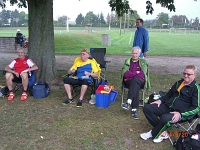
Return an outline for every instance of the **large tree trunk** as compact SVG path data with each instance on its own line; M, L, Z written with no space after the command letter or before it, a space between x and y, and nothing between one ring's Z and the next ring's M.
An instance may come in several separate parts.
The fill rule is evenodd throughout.
M54 43L54 37L53 16L53 0L27 0L28 4L29 28L29 41L28 52L29 56L37 65L39 69L37 72L37 80L50 82L55 81L57 73L56 66L55 54Z

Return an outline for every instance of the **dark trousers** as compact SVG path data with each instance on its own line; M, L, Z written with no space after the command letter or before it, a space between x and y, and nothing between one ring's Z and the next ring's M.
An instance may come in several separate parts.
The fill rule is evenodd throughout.
M134 78L130 80L129 80L125 82L124 81L125 87L127 87L129 89L128 92L128 99L131 99L132 100L132 104L131 105L133 109L136 108L140 107L139 106L139 95L140 89L144 87L145 81L144 79L138 78Z
M89 85L88 80L86 79L81 80L67 77L63 79L64 84L77 85Z
M143 108L144 115L145 115L149 123L153 126L152 133L153 138L156 138L164 131L169 127L171 126L172 122L172 120L173 114L170 113L170 109L169 108L166 104L161 104L158 108L158 105L156 104L146 104Z

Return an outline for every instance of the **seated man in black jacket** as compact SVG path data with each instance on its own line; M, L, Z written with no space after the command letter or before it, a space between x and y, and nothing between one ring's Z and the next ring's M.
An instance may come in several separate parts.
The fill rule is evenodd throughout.
M20 44L21 48L23 46L24 40L24 36L21 32L20 34L20 29L17 29L16 37L17 39L17 44Z
M153 142L158 143L165 139L167 139L169 136L166 130L172 123L175 123L181 120L184 120L196 114L200 111L200 96L199 98L200 89L199 85L195 80L197 69L194 65L187 65L184 70L183 75L183 79L180 80L175 83L167 93L165 96L163 96L158 100L144 106L143 111L148 121L152 126L153 128L149 132L140 134L140 137L145 140L150 139L148 138L153 138Z

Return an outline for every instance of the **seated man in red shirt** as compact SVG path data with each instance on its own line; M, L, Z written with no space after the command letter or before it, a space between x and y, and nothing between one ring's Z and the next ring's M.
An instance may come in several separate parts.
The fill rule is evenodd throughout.
M5 67L6 75L5 73L6 83L7 85L9 90L9 94L8 99L10 101L14 99L15 93L13 91L13 81L22 80L23 90L22 96L21 96L20 100L26 100L28 96L27 92L28 84L28 79L30 71L37 70L38 68L37 66L31 59L27 58L25 52L23 48L20 48L17 50L18 58L14 59L9 65Z

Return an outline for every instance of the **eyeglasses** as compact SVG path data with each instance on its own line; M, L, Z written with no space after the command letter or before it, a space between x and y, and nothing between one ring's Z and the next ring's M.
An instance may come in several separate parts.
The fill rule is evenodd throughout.
M190 76L195 74L191 74L183 72L184 77L185 75Z
M80 53L80 55L88 55L85 53Z

